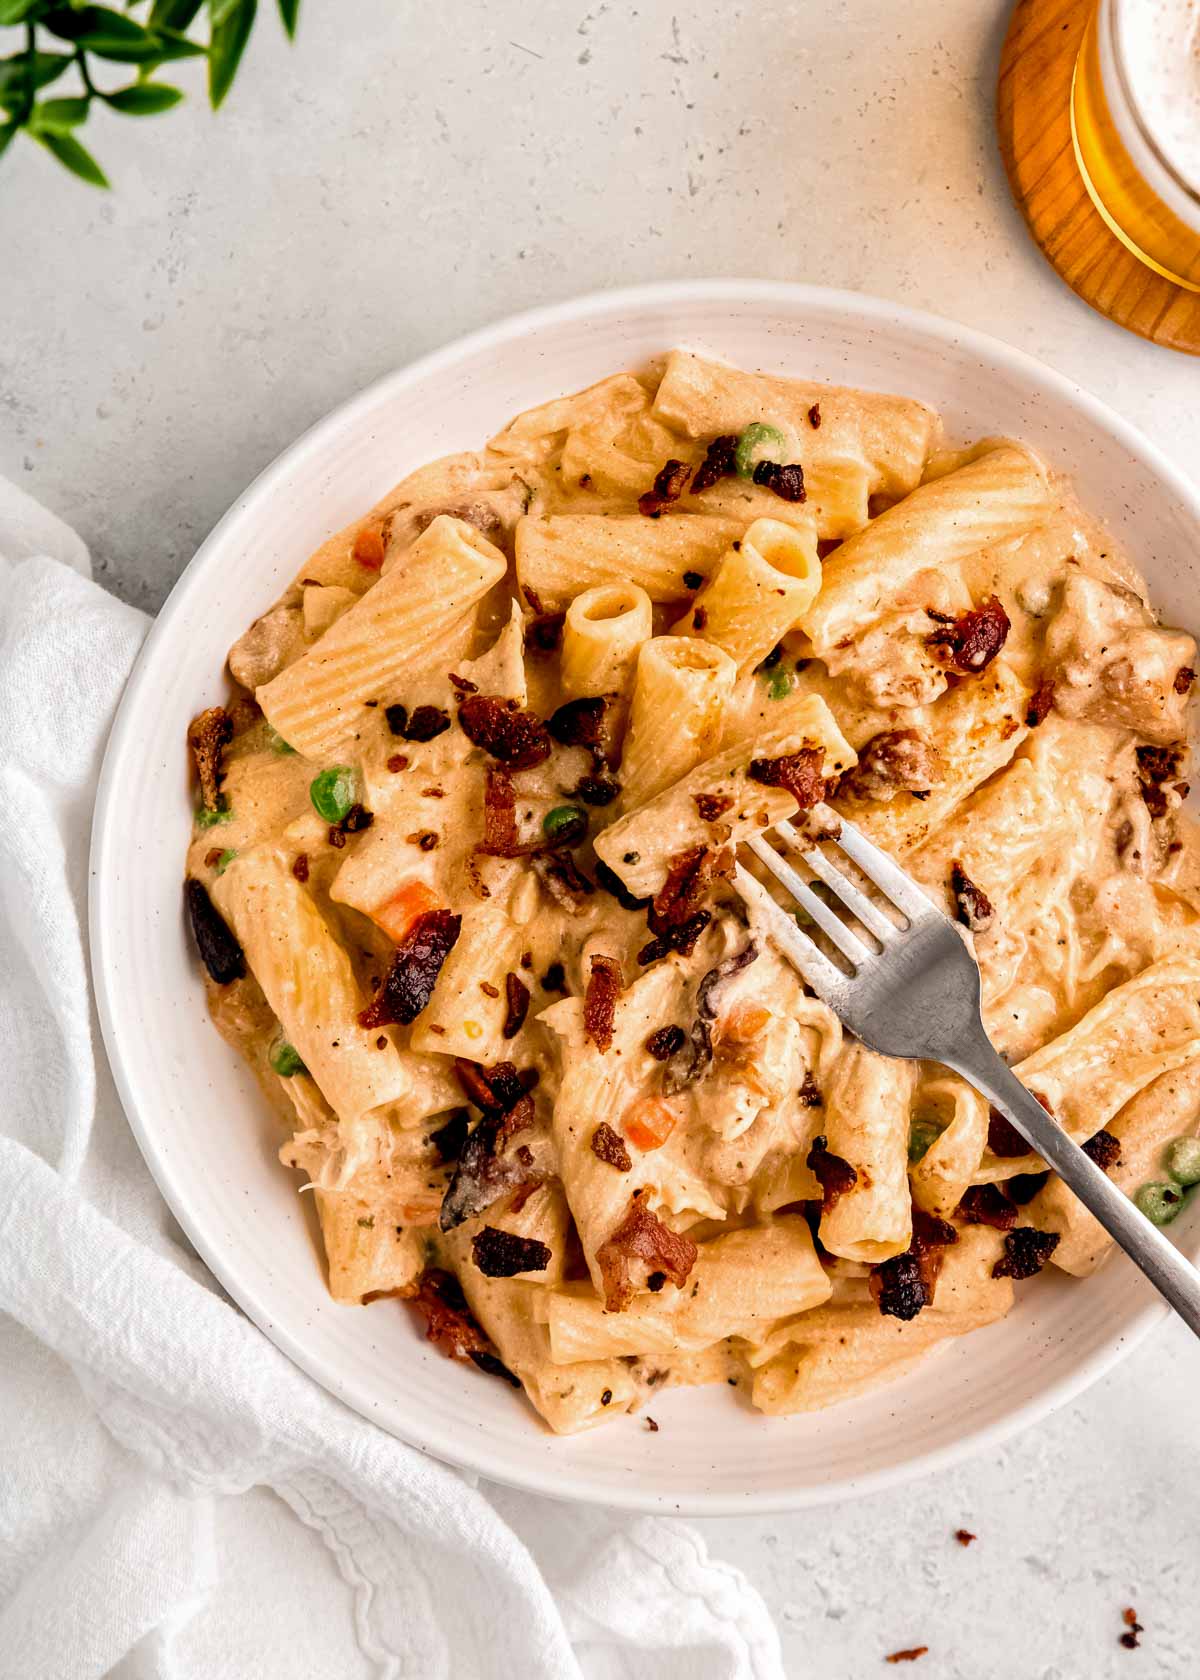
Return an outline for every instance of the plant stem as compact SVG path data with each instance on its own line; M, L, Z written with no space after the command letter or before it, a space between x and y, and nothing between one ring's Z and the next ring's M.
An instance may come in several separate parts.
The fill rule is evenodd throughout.
M27 66L25 104L19 120L21 126L26 126L32 114L35 102L36 88L36 24L31 20L26 22L26 54Z
M97 95L97 90L92 82L83 50L77 47L75 53L75 57L84 86L89 96Z

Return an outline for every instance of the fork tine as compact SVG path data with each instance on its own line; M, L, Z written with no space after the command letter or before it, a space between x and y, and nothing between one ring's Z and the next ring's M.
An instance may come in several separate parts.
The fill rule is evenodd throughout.
M760 836L752 836L746 842L747 846L794 898L837 948L857 969L875 955L811 889L788 863Z
M771 937L784 952L819 997L836 1011L843 1000L849 980L797 926L793 920L771 897L764 886L740 863L735 865L734 886L751 910L758 910L769 924Z
M826 884L864 927L884 944L902 932L887 916L860 891L858 887L819 850L797 833L791 822L785 819L776 824L776 831L790 848L796 851L816 876Z
M838 845L887 898L913 922L935 913L934 907L924 894L888 856L870 842L851 824L840 818L840 834L832 843Z

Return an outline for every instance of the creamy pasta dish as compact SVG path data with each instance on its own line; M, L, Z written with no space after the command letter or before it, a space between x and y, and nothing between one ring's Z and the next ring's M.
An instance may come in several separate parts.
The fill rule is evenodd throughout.
M232 694L190 726L198 799L185 892L217 1028L248 1060L288 1123L279 1156L311 1192L335 1299L406 1301L442 1352L519 1387L553 1431L572 1432L635 1409L661 1386L720 1381L770 1415L816 1409L860 1393L1011 1309L1015 1285L1047 1266L1082 1278L1105 1257L1106 1234L1009 1125L947 1068L872 1054L807 989L729 884L738 845L790 817L817 843L832 811L859 825L955 917L981 968L986 1028L1026 1086L1154 1220L1170 1219L1200 1176L1200 848L1183 806L1194 639L1157 623L1139 575L1030 448L1000 437L948 449L935 413L917 400L749 373L682 351L521 415L483 448L425 465L318 550L229 653Z

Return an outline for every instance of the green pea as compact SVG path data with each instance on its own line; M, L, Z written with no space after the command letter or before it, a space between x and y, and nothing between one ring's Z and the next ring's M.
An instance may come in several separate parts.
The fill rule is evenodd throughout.
M1178 1137L1169 1144L1164 1156L1164 1165L1173 1179L1186 1188L1200 1183L1200 1137Z
M221 853L216 862L215 868L218 875L222 875L231 863L238 855L235 849L227 849Z
M752 478L755 465L767 458L782 463L786 445L784 434L777 427L756 421L747 426L740 436L735 451L735 465L738 475L744 478Z
M206 829L218 824L226 823L232 820L234 814L224 795L219 795L216 809L211 810L203 806L199 807L196 812L196 824L202 829Z
M346 766L335 766L319 773L310 784L310 796L312 804L317 813L324 821L335 824L341 821L356 802L357 794L357 777L353 768Z
M907 1155L909 1163L914 1165L922 1159L941 1134L941 1128L931 1121L918 1119L912 1122L910 1126Z
M575 844L582 840L587 833L588 821L586 812L575 806L562 806L550 810L543 818L543 831L549 839L561 844Z
M1164 1226L1173 1221L1183 1206L1184 1196L1180 1186L1152 1180L1140 1186L1134 1197L1135 1204L1151 1223L1157 1226Z
M269 750L281 756L294 755L296 750L282 737L274 727L267 724L266 743Z
M794 680L793 674L779 665L766 674L766 687L768 697L772 700L781 700L787 697L793 688Z
M272 1047L269 1054L270 1065L274 1072L282 1077L288 1078L307 1073L307 1068L295 1048L284 1039L278 1039Z

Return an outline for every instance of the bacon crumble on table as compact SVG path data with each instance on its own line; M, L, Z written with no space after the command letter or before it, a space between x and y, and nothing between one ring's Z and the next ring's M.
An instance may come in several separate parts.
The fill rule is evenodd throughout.
M1125 1630L1119 1637L1119 1642L1125 1649L1135 1649L1139 1647L1139 1635L1145 1631L1143 1626L1138 1620L1136 1611L1129 1607L1123 1610L1122 1619L1125 1625Z
M597 1158L621 1172L629 1172L632 1168L632 1160L624 1138L607 1122L600 1122L593 1131L590 1141L590 1148Z
M552 1251L546 1244L535 1238L525 1237L491 1226L486 1226L472 1238L472 1256L477 1269L486 1276L492 1278L508 1278L527 1272L546 1271L552 1259Z
M219 985L226 985L244 976L246 969L242 948L226 922L214 905L204 885L194 877L185 882L185 899L197 948L210 978Z
M392 957L388 970L374 999L358 1016L359 1025L365 1028L375 1028L393 1024L410 1025L428 1004L445 959L456 942L461 928L461 916L447 909L426 911L414 919Z
M623 987L623 978L620 964L616 959L605 955L592 955L590 962L590 972L586 987L583 1011L586 1035L603 1055L612 1044L616 1004Z
M749 779L765 786L780 787L793 796L801 810L808 809L822 801L825 795L825 783L822 773L825 750L821 747L804 747L795 752L777 757L752 759L747 772Z
M638 1259L650 1267L662 1270L676 1287L682 1289L698 1256L698 1247L692 1239L671 1230L634 1196L626 1216L620 1225L597 1251L596 1258L602 1279L606 1310L613 1312L623 1311L634 1297L635 1287L630 1275L630 1261Z
M826 1136L820 1135L814 1139L806 1158L806 1163L817 1179L822 1189L821 1213L828 1216L843 1195L853 1189L858 1180L858 1172L849 1162L828 1150Z
M942 623L926 638L927 644L949 667L964 674L978 675L994 660L1004 645L1012 622L998 597L994 595L987 598L979 608L969 610L949 623ZM945 615L931 615L939 620Z
M458 722L471 743L514 770L530 769L545 761L551 753L551 740L545 724L534 712L520 709L515 701L489 695L472 695L464 700L458 709Z
M967 875L960 862L956 860L951 864L950 886L955 905L955 919L974 934L982 934L991 927L995 914L991 900Z
M978 1538L976 1534L963 1528L960 1528L955 1531L954 1538L964 1548L968 1547Z
M993 1266L991 1275L995 1278L1010 1277L1018 1281L1029 1278L1040 1272L1058 1245L1060 1238L1058 1233L1041 1231L1033 1227L1019 1227L1006 1234L1004 1255Z
M930 1648L926 1645L921 1645L903 1649L888 1654L884 1660L890 1664L898 1664L904 1662L911 1662L917 1660L927 1653Z
M202 810L211 814L221 810L220 786L223 779L223 749L233 738L233 720L223 707L217 706L203 711L188 725L187 742L192 754L200 787Z
M649 517L658 517L666 506L678 500L683 493L693 470L686 462L673 458L667 461L655 477L652 489L638 497L639 513Z

